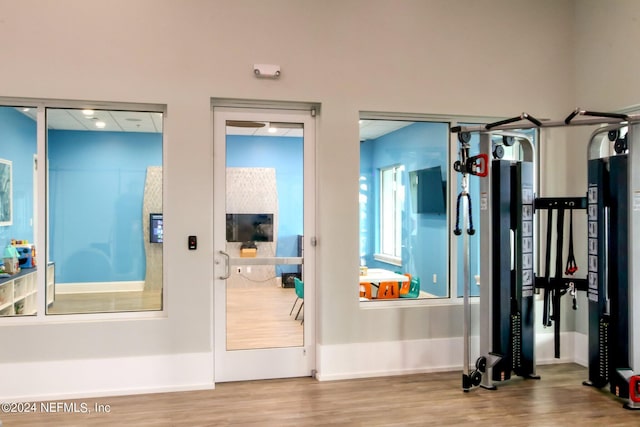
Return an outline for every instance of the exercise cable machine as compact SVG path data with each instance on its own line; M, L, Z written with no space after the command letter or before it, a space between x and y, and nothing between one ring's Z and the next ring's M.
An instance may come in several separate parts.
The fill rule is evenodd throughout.
M495 389L492 381L508 379L513 369L521 375L535 378L533 359L533 211L533 143L527 135L505 131L495 132L480 132L480 156L484 156L486 164L484 176L480 183L481 255L481 265L491 267L481 269L481 283L493 283L493 286L480 286L480 328L483 337L480 341L480 356L476 361L474 370L469 369L469 356L465 353L463 380L463 390L468 391L471 387L480 385L484 388ZM523 161L515 162L503 159L506 147L513 147L522 151ZM470 285L465 273L464 294L465 313L469 313L469 301L467 297ZM470 133L456 128L461 147L470 139ZM467 314L465 320L465 348L469 347L470 337L468 333L470 320ZM505 121L486 125L487 130L506 122ZM525 114L521 117L538 124L536 119ZM523 284L530 297L522 298ZM492 239L486 239L487 230L493 230ZM511 251L512 236L518 251ZM459 161L453 167L460 173ZM489 163L489 152L494 157ZM465 270L469 261L465 258Z
M517 117L477 127L454 127L462 148L470 139L470 132L479 132L481 156L493 152L494 160L486 165L487 178L481 181L480 215L481 269L480 305L480 352L475 371L469 372L468 297L465 297L465 359L462 390L468 391L473 385L495 390L493 382L509 379L511 373L535 379L534 294L544 289L544 326L554 325L554 355L559 358L560 297L568 293L573 296L573 308L577 308L575 292L586 290L589 303L589 379L585 384L600 387L610 384L611 392L627 400L625 407L640 410L640 325L640 304L640 267L628 261L638 257L640 234L640 116L593 112L576 109L563 121L539 121L525 113ZM533 187L532 147L518 130L585 125L610 125L595 131L589 146L589 189L585 198L534 198ZM586 209L588 214L588 279L564 277L575 273L577 269L573 252L573 212ZM535 277L533 266L534 250L533 213L547 210L547 248L544 277ZM524 157L520 162L500 161L501 145L507 145L510 137L519 140ZM562 268L564 212L569 211L569 252L566 266ZM552 214L556 214L556 247L555 276L551 274ZM468 243L465 242L465 296L469 287L468 262ZM609 145L601 143L603 132L608 137ZM454 167L466 180L465 171ZM609 146L614 155L606 153ZM494 141L501 136L502 144Z
M458 133L458 139L460 143L459 157L453 166L456 171L461 174L461 191L457 197L456 208L456 219L454 233L457 236L463 235L463 231L460 227L461 211L463 226L466 232L463 238L464 276L464 318L463 333L465 337L464 344L464 366L462 380L462 386L465 391L480 383L482 375L486 367L486 357L480 357L476 362L476 370L470 371L470 341L471 319L469 297L470 299L470 279L469 236L474 235L475 231L473 226L471 197L468 192L468 175L486 177L488 172L488 156L484 154L469 156L470 142L470 133Z

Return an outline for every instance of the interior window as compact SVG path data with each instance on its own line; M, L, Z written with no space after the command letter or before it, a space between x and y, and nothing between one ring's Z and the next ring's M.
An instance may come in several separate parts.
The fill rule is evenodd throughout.
M0 316L21 316L37 314L38 299L37 286L37 278L47 264L39 265L40 258L36 254L36 248L40 249L40 245L36 241L38 223L37 218L37 184L36 173L37 131L35 123L27 114L34 114L35 109L31 107L0 106L0 249L2 258L0 258Z
M428 122L370 119L363 117L360 121L360 176L359 199L360 221L360 297L363 302L372 302L383 299L418 299L448 297L449 241L447 226L447 182L449 139L449 124L441 122Z
M68 108L47 108L46 112L47 186L47 237L48 241L47 262L47 314L55 314L161 310L163 285L162 264L164 233L162 183L163 115L157 112L104 110L87 110Z

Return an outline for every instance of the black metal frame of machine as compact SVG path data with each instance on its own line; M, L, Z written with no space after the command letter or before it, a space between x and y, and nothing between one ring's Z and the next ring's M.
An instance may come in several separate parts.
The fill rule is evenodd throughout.
M624 399L627 408L640 410L640 264L635 266L630 260L640 258L640 149L640 116L593 112L577 109L562 121L540 121L527 114L478 127L453 127L461 144L461 157L454 167L466 179L472 168L464 167L469 156L468 145L470 132L480 132L480 156L494 155L495 160L486 163L487 177L481 180L480 191L481 282L480 291L480 353L474 370L470 370L470 328L468 256L468 239L465 235L465 307L463 391L478 385L488 389L495 389L493 382L510 379L511 373L528 378L536 378L534 311L536 290L544 290L543 315L544 326L554 325L554 356L560 357L560 297L568 293L573 296L576 309L575 291L587 291L589 306L589 380L584 383L601 388L608 384L612 393ZM581 125L603 125L592 136L589 146L588 175L589 187L585 198L535 198L533 186L533 143L517 130ZM573 217L574 210L587 211L588 220L588 273L585 279L569 277L577 270L571 242L566 270L562 267L564 214L568 210ZM544 275L536 276L534 269L534 212L547 211L547 237ZM524 158L518 162L500 160L501 146L515 141L520 142ZM551 259L552 215L556 215L555 263ZM551 264L555 265L555 275L551 271Z

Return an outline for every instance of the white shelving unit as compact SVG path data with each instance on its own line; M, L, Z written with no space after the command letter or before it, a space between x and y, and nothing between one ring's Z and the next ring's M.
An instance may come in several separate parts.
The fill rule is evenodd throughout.
M37 275L35 269L25 269L13 277L0 280L0 316L9 316L32 315L36 314L37 308Z

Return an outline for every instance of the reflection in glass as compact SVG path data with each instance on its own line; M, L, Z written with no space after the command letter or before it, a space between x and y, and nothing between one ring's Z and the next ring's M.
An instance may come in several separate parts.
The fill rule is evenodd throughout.
M301 124L234 121L227 122L226 139L226 252L230 257L230 275L226 282L226 350L236 350L304 346L303 308L295 319L301 303L297 301L295 311L292 306L297 300L293 277L303 280L302 257L303 212L303 130Z
M162 113L144 112L66 109L47 109L47 146L48 260L54 267L47 279L53 301L48 307L48 314L162 310Z
M7 107L0 107L0 316L15 316L36 315L38 302L37 287L37 277L43 266L38 263L39 259L36 252L37 208L36 195L35 158L37 150L37 132L34 118L36 109L28 107Z
M449 296L448 277L448 246L446 190L447 186L449 128L447 123L378 120L360 120L360 189L359 193L360 217L360 260L362 271L374 271L382 277L394 277L393 272L411 276L405 287L399 286L399 298L415 299L445 297ZM378 283L373 283L370 299L366 288L361 300L368 301L377 299ZM386 276L381 270L387 271Z

